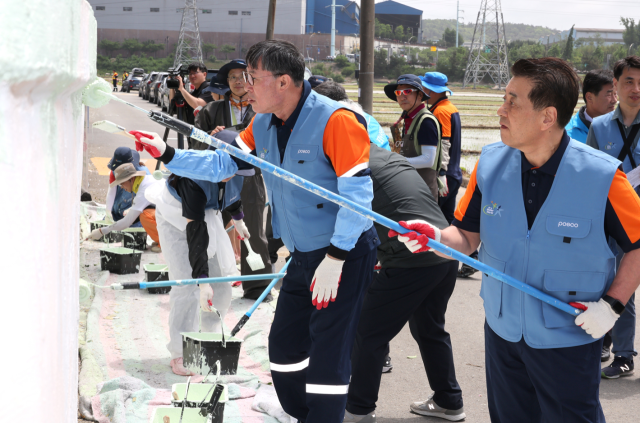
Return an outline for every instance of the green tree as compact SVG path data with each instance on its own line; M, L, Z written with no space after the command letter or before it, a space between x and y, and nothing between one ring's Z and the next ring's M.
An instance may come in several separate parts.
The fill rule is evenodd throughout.
M217 49L217 46L215 44L211 43L203 43L202 46L202 50L205 55L205 59L208 59L209 54L213 52Z
M346 77L347 77L351 76L354 72L354 68L350 67L346 67L342 69L341 74Z
M548 49L547 53L547 57L561 57L562 53L562 49L560 45L560 43L555 43Z
M326 76L327 72L325 70L324 64L320 63L316 65L311 69L313 75L317 75Z
M575 24L570 29L569 33L562 56L563 59L567 61L571 61L573 56L574 43L574 39L573 34Z
M396 40L403 41L405 38L404 29L402 25L398 25L394 31L394 35Z
M236 50L235 46L228 44L224 44L221 49L224 54L225 54L225 60L228 60L228 53L234 52Z
M374 37L376 38L380 38L381 36L381 29L382 24L380 22L377 18L375 18L374 31Z
M121 46L119 42L118 42L105 39L98 43L98 47L103 50L107 53L107 56L112 56L113 52L121 48Z
M131 56L143 50L143 44L141 43L136 39L131 38L133 39L125 39L122 43L122 44L121 48L128 52L130 56Z
M467 62L468 52L468 48L463 47L454 48L448 48L446 52L440 52L437 65L436 70L446 75L450 81L460 81L464 78L464 74Z
M337 55L335 59L335 62L338 68L344 68L349 65L349 61L347 57L343 55Z
M455 29L450 28L446 28L448 29L445 29L442 35L442 39L445 43L447 48L448 47L455 47L456 45L456 33ZM464 42L464 37L459 32L458 37L458 45L461 46Z
M143 41L141 50L155 57L155 54L157 51L164 50L165 46L162 44L157 43L153 40L148 40L144 42Z
M640 43L640 25L636 26L635 20L632 18L625 18L621 17L620 22L624 25L625 29L623 36L624 43L628 48L632 43L636 48ZM638 23L640 24L640 19Z

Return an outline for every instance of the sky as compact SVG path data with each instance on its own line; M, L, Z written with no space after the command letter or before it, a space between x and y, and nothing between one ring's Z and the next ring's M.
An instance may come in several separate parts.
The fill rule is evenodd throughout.
M574 23L577 28L624 28L620 22L620 16L635 18L640 21L640 0L499 0L501 4L505 22L538 25L560 30L569 29ZM419 9L423 11L423 19L456 19L456 0L394 0L400 3ZM466 23L475 23L480 6L482 0L460 0L460 9L465 11L460 13ZM376 0L377 4L382 0Z

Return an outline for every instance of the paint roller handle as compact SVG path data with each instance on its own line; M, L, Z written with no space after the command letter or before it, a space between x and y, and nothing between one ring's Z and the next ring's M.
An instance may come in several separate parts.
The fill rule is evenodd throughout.
M160 112L154 111L149 111L148 116L150 119L160 124L165 127L175 131L180 134L186 136L190 136L193 130L193 126L187 123Z
M244 314L241 318L231 332L231 337L233 337L242 329L249 319L251 315Z
M576 308L577 309L584 311L585 311L589 308L585 305L580 303L574 302L569 302L569 305Z
M140 283L138 282L125 282L121 283L115 283L111 285L110 286L112 290L119 290L136 289L140 289Z

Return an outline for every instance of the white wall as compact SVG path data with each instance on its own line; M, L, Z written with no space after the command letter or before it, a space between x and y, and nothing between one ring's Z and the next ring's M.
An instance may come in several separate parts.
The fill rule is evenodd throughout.
M0 396L5 406L0 419L4 422L74 422L77 418L77 368L79 203L82 163L83 109L78 91L95 75L96 41L96 24L90 5L84 0L31 0L27 1L3 1L0 16L0 159L1 202L0 210L0 266L2 278L0 301L2 383L0 387Z

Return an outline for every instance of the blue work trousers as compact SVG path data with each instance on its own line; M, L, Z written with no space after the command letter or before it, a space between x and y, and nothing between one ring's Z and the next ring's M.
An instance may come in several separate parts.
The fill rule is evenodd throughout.
M524 339L514 343L505 340L495 333L485 321L485 350L486 378L489 410L492 423L604 423L605 419L599 398L599 391L601 366L600 362L602 339L584 345L564 348L535 349L527 345Z
M325 257L328 248L307 252L294 251L280 293L274 319L269 337L269 353L273 382L280 402L285 412L302 422L309 423L339 423L343 421L351 370L351 353L364 296L371 282L376 258L376 247L380 244L374 227L363 233L343 264L341 279L336 299L324 309L318 310L313 306L310 288L315 271Z

